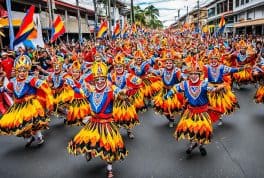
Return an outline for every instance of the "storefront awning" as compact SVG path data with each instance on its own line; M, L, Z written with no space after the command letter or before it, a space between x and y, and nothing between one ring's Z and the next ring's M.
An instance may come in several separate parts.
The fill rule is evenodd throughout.
M259 25L264 25L264 18L261 19L254 20L250 20L244 21L237 23L235 23L234 26L236 28L248 26Z

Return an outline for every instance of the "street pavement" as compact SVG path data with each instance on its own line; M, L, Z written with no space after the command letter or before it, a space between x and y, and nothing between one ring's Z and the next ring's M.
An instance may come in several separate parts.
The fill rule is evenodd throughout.
M213 178L222 177L247 178L264 177L264 105L254 103L253 98L256 88L248 86L235 91L238 97L241 109L230 116L232 117L224 117L224 125L220 126L214 126L214 136L211 144L206 146L208 154L206 157L201 156L198 149L195 149L191 157L187 157L185 152L188 141L183 141L177 142L173 136L174 129L169 129L167 120L163 117L154 113L152 110L140 115L141 125L135 129L135 134L136 138L133 141L128 139L124 130L120 130L124 137L125 143L129 153L128 158L113 165L114 174L116 178L193 178L200 177ZM63 125L63 120L53 119L49 130L44 132L46 142L41 148L33 147L29 149L24 148L25 142L22 138L6 136L0 136L0 178L98 178L105 177L106 172L105 163L98 158L94 159L87 163L83 156L77 156L69 155L66 148L69 140L80 130L80 127L68 127Z

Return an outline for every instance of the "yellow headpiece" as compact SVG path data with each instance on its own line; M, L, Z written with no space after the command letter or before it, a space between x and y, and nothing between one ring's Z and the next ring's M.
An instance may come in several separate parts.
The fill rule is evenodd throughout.
M61 60L57 60L53 65L54 68L62 68L63 62Z
M32 69L31 68L31 64L32 65L31 61L29 57L25 55L21 55L23 56L20 56L15 59L15 63L14 65L15 69L20 69L18 68L23 67L27 69L28 70Z
M107 77L108 69L107 65L105 63L101 62L94 62L91 68L92 73L94 78L99 77Z
M115 65L120 64L124 65L125 64L124 55L121 53L117 54L117 55L114 59L113 64Z
M80 71L81 69L81 65L78 61L74 61L71 67L72 69L72 71L76 71L76 70Z

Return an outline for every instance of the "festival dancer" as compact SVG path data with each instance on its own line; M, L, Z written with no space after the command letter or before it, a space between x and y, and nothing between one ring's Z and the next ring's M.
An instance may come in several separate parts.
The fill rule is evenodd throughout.
M263 81L264 74L264 47L261 51L260 55L256 64L253 69L253 77L259 82L259 86L255 94L254 98L256 103L264 103L264 79Z
M70 125L83 125L87 116L90 114L90 106L88 101L84 95L81 86L82 86L85 79L86 78L81 77L81 65L78 61L74 61L70 68L72 79L66 79L66 83L73 89L74 93L74 98L68 102L67 106L67 112L66 117L65 124Z
M49 75L47 79L47 81L50 85L52 89L54 98L55 110L55 114L58 114L58 112L61 114L65 115L66 113L66 111L64 107L63 109L63 105L67 104L69 101L73 100L74 96L74 92L72 88L68 85L67 81L66 81L68 77L70 78L69 74L62 71L62 65L61 61L56 61L54 64L54 72Z
M246 65L249 66L253 66L255 63L255 55L251 53L254 52L248 48L245 42L242 39L239 43L240 51L232 54L231 59L233 62L232 67L241 67ZM240 86L243 84L248 84L252 82L253 81L252 74L252 68L250 67L248 67L243 70L237 73L233 74L233 78L235 83L236 83L238 89L240 89ZM250 54L249 52L250 50ZM247 50L248 49L248 52Z
M188 79L180 83L175 85L168 93L164 98L172 97L175 93L180 92L184 92L185 96L188 101L188 105L181 118L178 124L174 135L177 140L186 139L190 140L190 145L186 151L187 154L191 154L194 148L196 148L199 144L199 148L201 155L205 156L207 153L204 145L210 143L211 141L213 131L212 122L213 120L217 120L220 117L221 113L215 109L209 106L208 93L212 89L209 85L208 80L202 80L201 77L202 72L200 66L199 68L197 64L193 64L189 70L189 75ZM219 88L215 88L212 90L217 90Z
M182 93L175 93L172 98L167 98L169 99L164 100L164 97L168 92L174 85L179 83L182 79L181 74L181 70L176 67L175 66L174 61L170 53L167 53L163 59L164 64L165 66L159 70L155 70L153 69L150 71L157 75L161 76L163 84L163 88L159 91L157 95L153 97L154 107L155 110L166 116L166 117L169 121L169 127L172 128L174 123L174 119L173 118L177 113L181 112L185 104L184 97Z
M124 159L128 153L126 150L123 140L119 132L118 128L115 124L113 116L113 102L116 97L124 97L124 93L120 89L116 88L113 89L111 85L107 80L107 66L102 62L95 62L92 66L92 71L94 79L94 87L88 85L83 88L86 96L91 106L91 117L87 123L84 127L70 142L68 148L69 153L76 155L85 154L87 161L91 160L91 158L98 157L107 162L107 174L108 178L113 177L112 166L112 162Z
M204 66L204 76L213 87L221 86L225 86L220 90L217 90L209 93L208 98L209 96L209 102L211 107L219 108L222 113L228 115L235 111L235 110L239 108L239 105L237 99L235 95L232 91L230 84L226 82L225 78L228 74L232 74L244 70L244 68L233 68L223 65L221 61L221 56L218 50L216 48L210 52L209 56L210 64ZM222 125L222 119L220 118L218 125Z
M131 73L141 78L143 83L143 87L140 90L139 94L144 95L139 97L143 99L144 99L145 107L141 107L140 109L137 105L136 107L141 110L143 109L143 111L146 110L147 106L150 104L149 101L156 93L162 89L162 82L160 79L160 77L154 76L149 75L150 71L151 65L153 62L149 60L146 60L145 56L141 50L137 50L134 54L134 61L130 64L129 69L130 73Z
M1 92L6 91L13 92L14 98L14 103L2 117L0 121L0 133L4 135L14 135L20 137L24 137L27 141L26 147L28 147L36 140L39 146L44 143L44 139L42 135L41 131L48 128L49 119L47 116L47 112L52 110L53 103L53 99L51 90L46 82L37 79L27 75L31 67L31 61L29 57L25 55L17 57L15 61L14 67L16 71L16 77L11 79L7 86L8 87L1 87Z
M138 77L129 73L125 68L126 68L125 62L124 55L120 53L115 58L113 62L114 68L114 69L108 76L109 81L111 81L113 85L114 85L121 89L125 89L129 95L122 100L119 99L115 100L113 111L113 114L115 121L119 126L123 127L127 130L127 134L130 139L132 139L135 137L131 130L137 125L139 124L139 121L134 104L134 103L139 99L135 97L140 95L136 94L142 85L142 80ZM133 98L131 99L129 101L129 98Z

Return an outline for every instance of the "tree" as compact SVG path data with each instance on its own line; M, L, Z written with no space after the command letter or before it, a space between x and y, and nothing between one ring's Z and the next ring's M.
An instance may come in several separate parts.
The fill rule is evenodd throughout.
M134 9L135 20L136 22L140 22L142 25L146 25L145 13L146 12L139 7L140 6L135 6Z
M154 28L154 29L158 28L162 28L163 26L162 22L158 19L159 15L159 10L152 5L149 6L144 9L141 9L140 6L135 6L134 9L135 17L135 21L138 22L143 25L147 27Z

